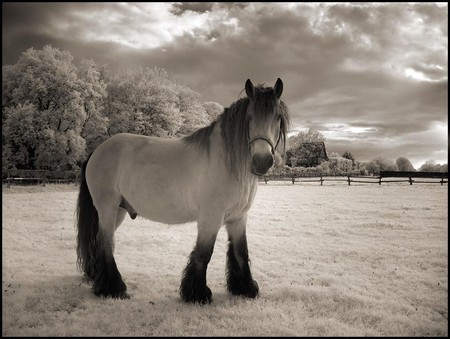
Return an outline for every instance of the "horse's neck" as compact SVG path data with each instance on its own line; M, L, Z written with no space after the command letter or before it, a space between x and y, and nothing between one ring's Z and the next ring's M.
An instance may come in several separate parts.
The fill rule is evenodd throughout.
M239 186L246 186L248 187L253 185L257 182L257 178L252 174L251 174L249 169L250 163L249 159L246 159L246 163L242 164L235 164L238 170L238 173L234 173L231 167L230 158L227 153L225 141L222 137L222 129L221 118L219 118L210 137L211 149L212 150L211 154L216 157L217 161L222 163L223 170L226 170L228 175L230 176L230 185L232 182Z

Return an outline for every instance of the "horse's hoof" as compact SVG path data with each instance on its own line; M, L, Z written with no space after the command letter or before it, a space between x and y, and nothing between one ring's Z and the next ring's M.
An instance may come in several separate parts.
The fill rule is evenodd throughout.
M259 288L258 283L254 280L252 280L252 283L251 283L247 292L247 293L244 294L245 297L250 298L256 298L259 294Z
M191 303L198 303L202 305L207 304L212 302L212 293L209 287L205 285L205 288L201 290L196 291L192 291L192 293L186 294L188 293L181 294L181 296L184 302Z
M126 300L126 299L130 299L131 297L131 295L124 291L125 292L120 293L116 298Z
M118 298L125 300L129 299L132 297L128 294L126 293L122 295Z
M251 280L248 284L240 284L242 283L231 285L233 286L229 286L229 290L233 295L240 296L248 298L256 298L259 294L259 288L258 284L255 280Z
M99 297L107 298L120 299L130 299L130 295L126 292L127 287L126 286L123 282L117 286L112 287L110 286L103 286L103 288L94 286L94 294Z

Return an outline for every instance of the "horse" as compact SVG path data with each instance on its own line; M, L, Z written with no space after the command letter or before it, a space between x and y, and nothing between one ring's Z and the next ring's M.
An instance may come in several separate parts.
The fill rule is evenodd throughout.
M209 125L181 138L162 138L124 133L114 135L99 145L82 164L80 175L81 179L76 209L77 247L77 265L89 282L93 283L93 293L98 297L131 298L114 259L114 233L128 213L133 220L138 216L154 221L169 224L177 224L197 221L197 239L183 273L179 293L183 302L204 304L212 301L212 290L207 286L206 273L219 229L224 225L228 234L228 245L226 269L227 289L231 294L248 298L256 298L259 294L259 285L252 277L250 268L246 233L247 213L252 205L258 187L258 177L265 175L274 163L275 151L283 155L286 151L286 136L290 120L286 103L280 98L283 91L283 83L279 77L273 87L256 86L248 79L245 84L246 97L240 98L228 107Z

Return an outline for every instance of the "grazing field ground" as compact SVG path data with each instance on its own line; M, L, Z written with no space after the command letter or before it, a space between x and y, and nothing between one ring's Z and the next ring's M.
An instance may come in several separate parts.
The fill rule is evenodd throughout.
M225 284L226 232L221 228L207 275L208 284L213 292L213 303L203 306L182 303L177 291L181 280L181 273L196 240L196 223L169 226L142 219L131 220L128 216L116 233L116 256L117 264L132 296L130 300L97 299L76 268L74 213L78 188L73 185L55 185L2 188L2 336L9 336L331 336L448 336L448 186L396 184L376 185L317 185L270 182L260 186L253 206L249 213L247 234L253 275L259 284L261 296L253 300L234 297L227 293Z

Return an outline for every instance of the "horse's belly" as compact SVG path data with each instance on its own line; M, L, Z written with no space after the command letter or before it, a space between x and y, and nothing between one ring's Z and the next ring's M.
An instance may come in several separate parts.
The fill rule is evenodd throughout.
M159 202L157 203L149 204L136 209L137 214L147 219L158 222L169 224L177 224L191 222L197 220L196 213L181 208L173 205L171 203L165 204Z
M142 184L138 187L130 195L124 194L125 198L137 214L147 219L163 223L172 224L191 222L197 220L197 209L195 205L194 200L188 192L178 186L162 185L165 181L161 178L159 183L146 184Z

